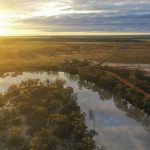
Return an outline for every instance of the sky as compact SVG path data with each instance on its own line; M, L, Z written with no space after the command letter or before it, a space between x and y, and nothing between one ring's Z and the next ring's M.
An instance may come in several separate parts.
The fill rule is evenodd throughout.
M0 35L42 35L65 34L87 34L112 33L118 33L122 32L127 33L150 33L150 0L0 0Z

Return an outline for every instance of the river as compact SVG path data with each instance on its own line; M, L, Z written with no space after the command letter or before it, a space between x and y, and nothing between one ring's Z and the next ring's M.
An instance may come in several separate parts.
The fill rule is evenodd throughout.
M80 81L78 76L73 76L66 73L60 72L24 72L22 73L7 73L2 77L0 77L0 93L2 94L6 92L11 85L18 84L29 79L40 79L41 82L43 82L47 79L52 81L57 79L61 79L65 80L65 86L71 86L74 90L75 93L77 93L78 99L77 101L79 106L81 107L82 112L86 113L86 124L89 129L95 129L98 134L95 136L96 146L104 146L106 150L149 150L150 144L150 117L142 111L134 107L125 101L109 92L103 90L97 87L92 83L85 81Z

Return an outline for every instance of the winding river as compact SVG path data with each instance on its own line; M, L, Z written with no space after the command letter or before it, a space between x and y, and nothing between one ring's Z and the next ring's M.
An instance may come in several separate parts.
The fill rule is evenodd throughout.
M93 84L89 82L85 81L80 81L78 76L73 76L66 73L60 72L25 72L21 73L7 73L2 77L0 77L0 93L5 93L11 85L18 84L22 81L25 81L29 79L40 79L43 83L46 79L51 80L61 79L65 80L65 86L71 86L74 90L75 93L77 93L78 99L77 101L79 106L80 106L82 111L86 113L86 124L89 129L95 129L98 134L95 137L95 139L97 146L104 146L106 150L149 150L150 146L150 117L140 110L134 107L120 98L104 90L97 87Z

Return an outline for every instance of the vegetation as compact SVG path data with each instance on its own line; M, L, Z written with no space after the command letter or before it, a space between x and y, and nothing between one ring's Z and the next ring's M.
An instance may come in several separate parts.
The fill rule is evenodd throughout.
M84 60L85 59L93 61L98 61L102 60L116 50L117 46L117 43L113 43L109 42L108 43L102 42L88 42L90 43L84 42L79 42L75 40L75 39L69 42L65 41L64 42L60 39L53 41L53 39L47 38L18 38L20 39L12 38L8 38L6 39L0 39L0 72L13 71L18 71L23 70L21 71L32 69L41 69L46 68L53 64L60 63L64 62L65 60L76 59Z
M115 40L102 39L97 37L85 38L80 37L72 38L67 38L63 37L61 38L55 37L51 38L41 37L34 38L30 37L26 38L12 38L0 38L0 72L16 71L20 71L47 68L53 64L65 62L63 61L67 60L76 59L100 62L117 51L119 52L113 56L108 62L127 63L150 63L149 59L150 55L149 46L148 42L144 41L132 41L122 40L118 41L117 39Z
M142 71L138 69L128 69L116 67L110 67L106 66L105 68L104 66L104 69L112 72L117 74L122 77L126 79L130 82L139 87L146 92L150 93L150 77L145 75L146 74Z
M101 100L106 101L108 100L109 101L112 99L118 109L121 110L126 113L127 116L146 126L148 126L150 124L149 121L149 115L145 115L147 114L143 111L141 111L141 109L130 104L130 102L124 98L122 98L122 95L125 95L126 91L126 86L125 88L122 84L118 84L118 85L113 92L111 92L100 87L92 83L87 81L88 80L81 80L79 81L79 85L81 88L83 87L89 90L91 90L98 93L99 96ZM90 110L91 112L93 111L91 110ZM148 131L150 130L148 129L147 129ZM120 90L117 89L119 88ZM91 114L92 116L92 113Z
M93 65L95 66L90 65L90 63L86 61L81 62L76 60L75 60L71 62L66 62L61 65L57 66L54 66L50 69L59 70L60 70L71 73L72 74L77 74L80 76L81 80L87 80L91 82L95 83L102 88L120 95L123 98L127 100L133 105L140 108L140 109L144 109L147 113L150 113L150 96L145 95L141 92L135 88L130 87L124 84L115 78L110 74L107 73L108 70L112 72L113 68L107 67L103 67L99 65ZM134 74L135 70L133 70L134 76L133 85L136 78L136 83L142 82L140 81L139 82L139 77L143 78L144 81L143 82L146 82L149 86L149 82L145 81L146 78L146 80L148 79L149 81L149 78L143 77L145 76L141 73L135 73ZM122 75L125 72L125 76L128 76L128 78L131 78L132 70L130 73L129 71L129 76L127 75L126 74L125 70L124 72L121 72ZM117 70L119 73L119 70L116 69L115 71Z
M5 147L9 147L9 149L29 150L55 150L56 148L78 150L92 150L96 149L95 143L93 139L95 132L90 132L85 125L85 116L80 112L80 108L76 102L77 98L73 91L71 87L64 88L64 82L60 80L53 82L45 81L45 83L42 83L37 80L28 80L27 82L23 82L18 86L14 86L10 87L9 91L3 97L4 103L1 108L0 122L4 124L0 124L0 128L5 134L4 142L6 143Z
M130 64L134 63L143 64L141 63L145 64L149 64L150 62L149 60L150 56L150 49L149 49L150 47L149 42L126 42L125 46L124 44L124 49L120 50L120 52L118 53L113 57L109 60L109 62L118 63L132 63Z
M109 71L118 75L141 89L146 93L150 93L150 78L144 75L144 73L139 70L132 70L116 68L98 65L94 62L100 62L117 51L119 52L111 58L109 62L144 63L150 63L149 58L150 54L148 48L148 43L143 41L139 42L119 41L120 42L108 41L98 42L94 41L90 42L86 41L81 42L77 41L55 41L50 42L50 39L38 39L40 38L32 39L13 39L0 39L1 44L0 45L1 52L0 59L0 72L3 73L8 71L43 70L48 70L63 71L72 74L78 74L80 78L80 84L86 80L94 83L103 89L99 91L100 95L103 91L103 98L107 98L104 91L109 91L115 93L116 96L121 97L124 103L130 103L140 109L146 110L144 111L150 114L150 98L135 88L132 88L124 84L107 72ZM9 88L8 92L4 95L0 95L0 130L4 132L0 136L0 140L3 138L4 148L24 150L54 150L58 148L60 149L73 150L92 150L96 149L95 143L93 138L96 133L93 131L88 131L85 125L85 116L80 111L80 109L76 102L77 98L71 87L64 88L64 83L61 81L57 81L52 83L48 80L42 83L37 80L28 80L27 82L23 82L18 86L14 85Z

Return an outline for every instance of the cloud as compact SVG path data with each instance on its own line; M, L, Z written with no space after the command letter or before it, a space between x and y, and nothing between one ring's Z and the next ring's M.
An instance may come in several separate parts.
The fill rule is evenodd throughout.
M135 31L133 32L139 31L143 32L150 31L150 0L139 0L141 1L133 0L75 0L54 0L56 1L48 0L31 0L33 1L25 0L0 0L0 11L2 8L6 12L11 12L11 18L13 18L13 22L16 26L16 28L36 28L40 30L49 32L50 31L91 31Z
M150 31L150 14L148 13L137 13L135 14L129 13L121 15L118 14L114 15L110 13L106 12L97 13L91 12L93 13L79 13L81 14L76 13L72 14L64 15L58 17L54 16L46 17L41 16L39 17L33 17L28 19L20 20L21 23L27 24L34 27L37 25L42 28L46 31L61 31L65 32L70 31L127 31L125 32L131 31L135 31L133 32L140 31Z

